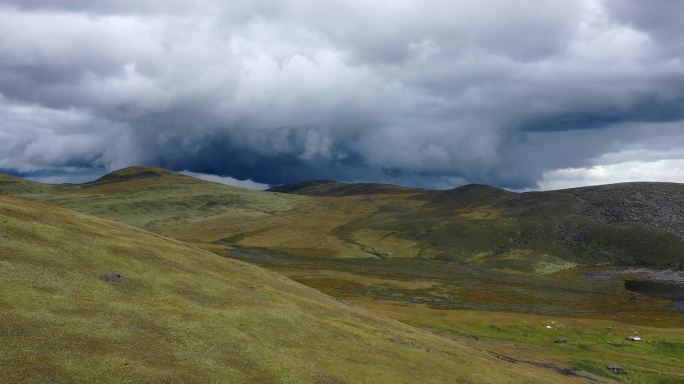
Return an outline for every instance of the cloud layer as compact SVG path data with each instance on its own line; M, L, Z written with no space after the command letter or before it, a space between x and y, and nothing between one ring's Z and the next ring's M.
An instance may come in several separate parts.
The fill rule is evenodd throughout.
M444 188L468 182L488 183L511 188L547 187L554 171L607 166L624 163L684 160L684 44L677 37L684 35L684 7L679 1L595 0L574 1L474 0L420 2L416 0L371 1L262 0L244 3L213 0L134 1L0 0L0 169L28 173L61 168L112 169L139 163L273 184L316 178L375 181Z

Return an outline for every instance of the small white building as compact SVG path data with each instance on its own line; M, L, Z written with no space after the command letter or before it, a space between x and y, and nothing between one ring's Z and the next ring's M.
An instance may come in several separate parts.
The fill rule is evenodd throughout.
M631 335L625 338L628 340L633 341L642 341L641 337L639 336L633 335Z

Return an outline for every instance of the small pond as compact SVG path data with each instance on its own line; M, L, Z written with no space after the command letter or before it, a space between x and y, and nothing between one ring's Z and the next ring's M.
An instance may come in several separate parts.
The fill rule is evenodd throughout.
M627 290L649 296L654 297L672 300L673 308L678 311L684 312L684 285L672 283L643 280L626 280L624 285Z

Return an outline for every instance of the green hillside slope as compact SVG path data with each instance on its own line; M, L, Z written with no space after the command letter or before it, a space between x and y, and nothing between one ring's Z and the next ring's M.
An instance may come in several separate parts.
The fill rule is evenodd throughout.
M552 367L567 367L630 383L679 382L684 376L680 368L684 361L684 317L676 309L683 304L667 295L651 296L630 291L623 280L659 278L676 284L684 253L681 229L684 186L679 184L635 183L545 192L517 193L481 185L470 185L447 191L386 190L385 186L314 183L283 187L292 193L258 192L206 182L158 169L132 168L118 171L98 181L81 185L47 186L5 176L0 193L54 204L141 227L223 256L240 259L277 271L315 289L421 328L473 344L477 348L519 360L542 361ZM638 345L624 344L624 335L639 331L649 336L651 342ZM612 375L605 367L613 362L629 368L626 375ZM554 344L555 337L572 339L566 344ZM548 328L551 320L563 326Z
M175 241L122 225L22 200L0 197L0 310L0 382L232 382L260 383L309 382L313 383L534 382L542 378L562 382L572 379L547 370L512 364L451 341L341 303L276 274L244 263L216 256Z
M203 181L155 168L132 167L112 173L94 182L79 185L49 186L0 175L0 193L42 201L149 229L191 242L246 247L261 247L289 254L334 257L427 258L477 263L486 268L493 267L524 272L558 270L573 265L635 265L682 268L684 264L684 187L677 184L635 183L546 192L514 193L486 186L472 185L448 191L422 191L383 185L324 182L303 183L276 188L290 194L252 191Z
M157 168L134 167L117 171L91 183L59 186L45 185L0 175L0 193L49 203L148 229L219 252L235 249L260 249L290 257L382 259L429 259L465 263L484 270L548 274L579 266L645 266L663 268L684 268L684 186L676 184L635 183L546 192L516 193L481 185L471 185L447 191L414 190L382 185L317 182L280 187L294 194L253 191L199 180Z
M37 200L146 228L151 228L159 226L185 224L220 216L227 216L235 218L251 218L267 216L280 211L287 210L301 198L296 196L262 193L205 181L156 168L131 167L111 173L95 181L79 185L48 185L36 183L5 175L0 175L0 193Z

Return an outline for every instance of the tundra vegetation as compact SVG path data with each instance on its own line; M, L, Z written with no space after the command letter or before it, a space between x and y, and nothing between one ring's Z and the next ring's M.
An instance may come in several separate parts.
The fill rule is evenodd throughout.
M93 182L79 185L46 185L0 175L0 227L3 281L11 288L2 292L2 364L16 368L2 372L9 379L55 377L93 379L124 373L151 381L180 377L207 379L230 376L239 381L346 382L453 382L548 382L552 380L584 382L674 383L684 381L684 318L678 293L684 261L684 188L683 184L635 183L546 192L516 193L481 185L470 185L446 191L428 191L373 184L346 184L327 181L309 182L258 192L203 181L156 168L134 167L115 172ZM663 294L633 290L625 281L656 281L674 289ZM29 374L36 358L46 362L40 372ZM107 273L121 275L121 282L97 278ZM625 338L637 334L644 340L638 344ZM126 355L132 345L140 353Z

